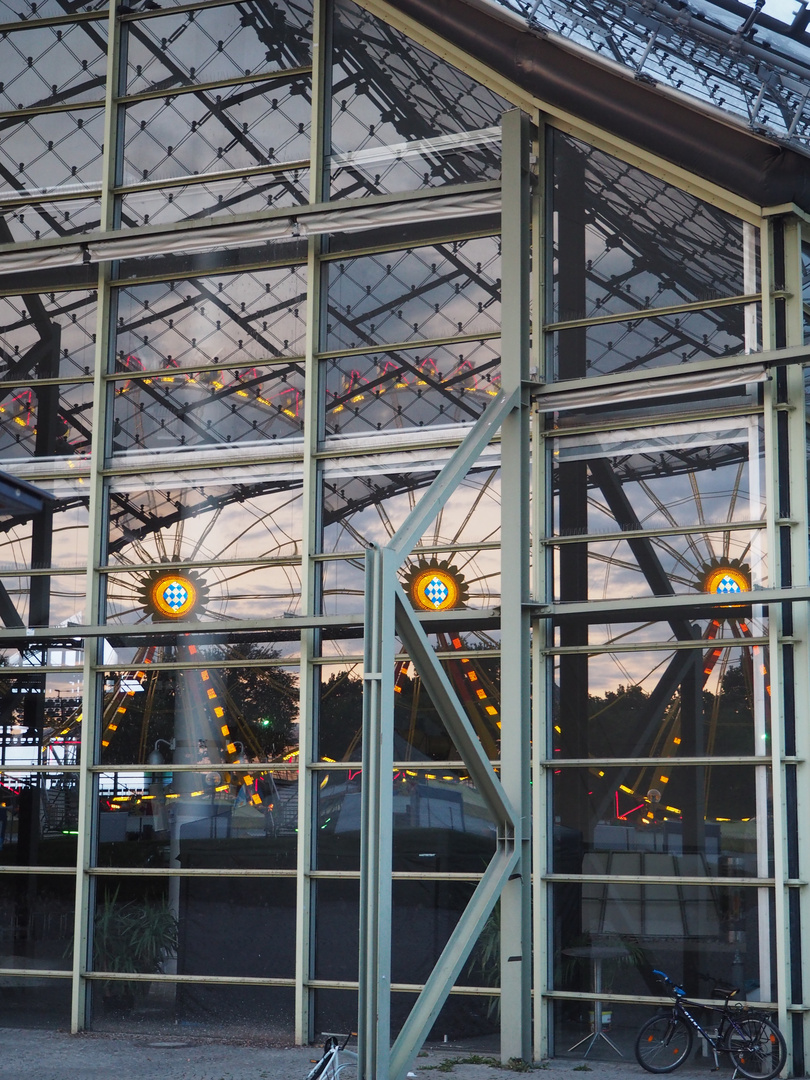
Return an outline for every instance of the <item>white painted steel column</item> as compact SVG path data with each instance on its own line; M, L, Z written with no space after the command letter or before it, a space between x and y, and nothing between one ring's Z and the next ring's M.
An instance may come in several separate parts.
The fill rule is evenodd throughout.
M313 662L319 653L320 637L314 629L308 628L301 631L299 682L299 745L297 858L296 864L295 1019L295 1042L305 1045L313 1039L310 982L314 964L313 947L315 936L315 886L311 876L314 854L314 774L309 766L316 758L317 671ZM318 473L317 456L320 417L319 358L322 301L320 256L324 239L319 235L308 240L305 357L305 370L301 578L301 615L314 616L320 609L319 569L313 558L318 549ZM326 144L329 112L327 98L329 63L328 7L325 0L315 0L313 13L312 96L310 159L310 202L321 202L324 193Z
M372 544L366 554L364 670L363 675L363 717L359 966L358 1037L358 1080L388 1080L390 1057L390 1020L393 792L393 710L395 655L395 608L396 568L389 552Z
M784 784L782 823L785 851L784 882L795 881L795 885L784 887L785 919L785 1007L803 1008L808 1000L808 986L810 982L810 897L807 884L807 870L810 865L810 837L804 825L810 817L810 631L810 617L807 604L792 604L792 721L795 732L795 765L783 766L783 770L795 769L795 800L788 783ZM790 584L795 588L810 584L807 447L804 369L793 364L786 371L788 407L786 411L788 446L791 551ZM786 308L785 331L787 347L802 345L804 336L801 245L802 227L798 220L785 220L785 272ZM783 1023L780 1007L780 1020L791 1050L790 1066L795 1070L792 1014L787 1014ZM810 1050L810 1015L802 1009L805 1074ZM800 956L791 956L789 945L801 941ZM774 790L774 819L778 807Z
M515 843L520 859L501 896L501 1060L507 1062L512 1058L532 1060L531 1020L532 942L531 921L530 645L529 594L529 416L528 397L530 321L529 308L530 227L531 219L529 161L530 147L530 121L524 113L514 110L504 114L502 122L502 296L501 383L505 394L521 388L523 401L502 423L501 449L501 783L517 814Z
M99 742L101 703L96 687L96 666L103 661L104 638L84 639L83 692L78 803L76 885L71 1006L71 1032L85 1030L89 1020L89 986L85 976L90 965L95 885L89 873L94 857L97 801L92 767ZM98 569L105 548L106 526L104 479L102 475L106 453L107 384L104 378L108 368L110 345L111 299L109 284L110 263L99 265L93 392L93 435L90 459L89 496L87 534L88 540L84 622L94 626L103 620L101 585ZM108 15L107 77L105 95L104 147L102 162L103 182L99 228L106 231L113 229L115 210L113 190L118 178L119 143L117 102L120 78L120 24L113 4Z
M551 835L549 774L541 763L547 756L549 723L551 718L550 667L545 655L548 619L534 619L531 628L531 672L532 718L531 722L532 776L531 807L532 823L533 1001L533 1056L536 1061L547 1058L550 1051L550 1005L545 997L550 981L552 943L548 929L552 898L551 888L544 879L551 868ZM530 375L539 382L545 381L545 338L541 330L546 320L546 272L550 264L546 233L546 128L538 116L532 198L532 257L533 263L531 307L534 332L531 344ZM550 490L546 442L544 436L545 414L536 408L530 417L531 451L531 592L533 601L542 605L550 600L550 552L543 542L550 532Z

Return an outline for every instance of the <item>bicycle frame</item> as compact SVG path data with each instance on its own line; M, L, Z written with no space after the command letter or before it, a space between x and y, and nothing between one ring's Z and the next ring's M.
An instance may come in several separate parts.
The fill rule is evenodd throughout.
M717 1052L728 1052L727 1046L723 1046L729 1026L742 1038L746 1036L735 1020L728 1000L722 1005L710 1005L683 998L677 998L673 1005L673 1018L680 1018L686 1021L708 1044L711 1048L714 1056L715 1066L718 1065ZM713 1035L705 1029L698 1019L690 1012L688 1006L713 1013L721 1013L721 1019L717 1027L717 1034ZM747 1019L757 1015L756 1011L745 1009L741 1004L737 1009L741 1016Z
M356 1067L357 1061L357 1054L346 1049L346 1045L351 1035L347 1035L344 1042L340 1044L337 1039L333 1039L331 1047L325 1053L323 1057L310 1072L306 1079L315 1078L319 1080L339 1080L343 1070L352 1067Z

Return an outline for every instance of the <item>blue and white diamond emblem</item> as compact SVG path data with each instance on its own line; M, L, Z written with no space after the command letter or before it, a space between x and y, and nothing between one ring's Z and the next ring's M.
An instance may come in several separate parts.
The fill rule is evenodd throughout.
M738 593L742 591L739 584L728 574L721 579L716 588L716 592L721 594Z
M172 581L163 591L162 596L168 607L177 612L187 603L189 595L187 590L180 582Z
M427 584L424 588L424 592L429 601L437 608L441 606L447 598L449 594L448 588L440 578L434 576Z

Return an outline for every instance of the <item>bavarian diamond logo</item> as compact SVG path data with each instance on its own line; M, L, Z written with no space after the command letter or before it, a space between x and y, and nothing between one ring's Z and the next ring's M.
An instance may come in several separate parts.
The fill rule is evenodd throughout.
M424 589L424 593L431 603L436 607L440 607L445 601L449 594L449 590L442 580L438 577L434 576L427 584Z
M742 591L739 584L734 579L728 575L726 575L718 583L716 591L721 594L738 593Z
M189 595L187 589L177 581L172 581L163 591L162 596L165 602L170 609L175 612L179 611L186 603Z

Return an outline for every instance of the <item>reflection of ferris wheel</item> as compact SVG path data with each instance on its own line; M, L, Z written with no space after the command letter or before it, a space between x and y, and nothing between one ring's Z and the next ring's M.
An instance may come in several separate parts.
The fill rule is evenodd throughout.
M429 566L450 562L463 583L463 595L446 597L442 587L421 605L426 610L441 610L445 607L458 606L486 609L498 604L500 570L499 539L499 471L496 464L472 470L458 490L458 498L444 507L429 530L401 566L402 582ZM365 547L372 541L384 545L393 537L397 527L435 478L436 470L433 466L420 472L401 473L392 470L383 475L327 476L324 481L325 499L323 518L326 551L331 554ZM345 561L353 568L350 575L324 579L324 602L326 609L338 597L352 597L358 606L362 605L364 559L348 553ZM429 575L424 582L428 585L433 575Z
M594 455L586 462L589 533L599 537L588 545L588 580L590 599L627 598L630 614L633 600L652 595L711 593L724 602L767 583L762 525L764 515L759 480L759 442L757 426L730 420L708 434L698 428L659 427L616 439L616 448L622 452L610 458ZM602 656L593 670L603 686L644 687L648 694L643 736L634 748L624 748L628 756L679 757L684 740L681 683L688 673L696 680L705 711L701 721L701 746L692 753L716 754L723 694L729 678L742 685L754 741L763 738L767 723L769 683L766 652L754 639L762 635L756 611L729 609L701 621L674 617L668 621L675 641L704 641L703 648L684 649L662 659L661 652L644 653L643 641L661 640L660 622L607 625L596 631ZM622 771L623 784L615 791L615 816L624 820L640 810L651 818L649 790L661 798L669 779L667 770L640 768ZM707 799L712 769L706 766L704 785ZM637 644L637 652L621 650L632 638Z
M183 615L217 621L271 613L281 615L295 611L300 591L300 575L297 561L300 543L287 524L300 497L300 483L294 486L260 482L233 483L206 490L188 486L158 491L113 493L109 561L115 569L109 576L107 591L108 619L115 622L143 622L178 614L175 600L163 592L152 595L152 585L165 577L166 590L172 587L170 568L186 576L194 594L192 603L180 602ZM262 574L256 564L273 562Z

